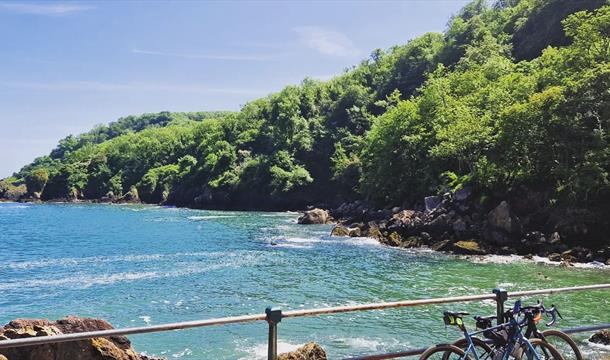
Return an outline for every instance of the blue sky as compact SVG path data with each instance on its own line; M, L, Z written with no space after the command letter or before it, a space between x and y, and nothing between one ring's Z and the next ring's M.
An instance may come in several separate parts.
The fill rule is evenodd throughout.
M0 2L0 149L0 178L10 175L37 156L48 154L60 138L86 131L96 124L109 122L126 115L162 111L236 110L248 101L281 89L285 85L299 83L305 76L327 79L365 58L376 48L388 48L429 31L443 31L450 16L466 4L468 0L414 1L257 2L253 1L211 2L139 2L135 1L81 2Z

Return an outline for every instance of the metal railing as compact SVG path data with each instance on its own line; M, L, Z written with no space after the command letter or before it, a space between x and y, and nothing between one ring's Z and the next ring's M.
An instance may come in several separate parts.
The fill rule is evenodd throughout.
M0 349L49 344L115 336L129 335L160 332L184 329L260 321L266 321L269 327L268 338L268 360L277 360L277 347L278 325L282 319L361 311L420 306L427 305L477 301L486 300L495 300L498 314L502 314L504 310L504 303L510 297L520 297L538 295L550 295L559 293L610 289L610 283L593 285L559 288L509 292L502 289L494 289L493 294L487 294L401 301L321 308L317 309L284 311L276 308L266 308L265 313L259 314L219 318L146 326L85 332L48 336L6 340L0 341ZM410 349L402 352L355 357L345 360L375 360L396 358L421 354L426 349ZM569 333L592 331L610 328L610 323L564 330Z

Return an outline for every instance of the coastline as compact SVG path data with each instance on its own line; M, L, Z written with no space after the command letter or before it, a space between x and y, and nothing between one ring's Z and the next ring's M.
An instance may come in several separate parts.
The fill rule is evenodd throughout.
M485 252L480 248L475 249L446 247L441 248L428 244L410 240L397 240L395 233L388 234L375 227L379 222L371 221L367 226L374 225L367 230L354 227L354 222L348 217L335 219L329 214L336 213L337 209L327 211L329 218L325 223L334 225L329 235L339 237L362 237L373 239L383 246L396 247L421 252L430 252L449 255L476 263L488 263L492 262L503 263L523 262L541 264L552 266L572 267L582 269L610 269L610 265L599 261L581 261L575 258L570 261L560 258L530 254L509 253L503 252L501 250ZM170 204L157 204L138 201L108 201L97 199L89 199L75 200L61 199L26 201L14 201L6 199L0 199L0 203L59 204L71 205L86 204L94 204L123 206L132 205L142 205L154 207L171 207L196 210L220 210L215 208L200 208ZM309 210L301 210L289 209L279 210L223 209L219 211L249 211L272 212L278 211L296 214L306 214ZM441 241L448 246L449 242ZM485 251L493 248L486 247ZM461 241L457 240L454 244ZM374 210L378 212L383 210Z

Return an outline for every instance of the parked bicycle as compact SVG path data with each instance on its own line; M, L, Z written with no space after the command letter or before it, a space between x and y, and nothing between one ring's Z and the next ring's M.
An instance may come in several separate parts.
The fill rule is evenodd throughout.
M557 317L562 318L562 316L554 305L547 309L540 301L538 304L520 308L520 313L524 318L526 328L525 333L525 337L542 339L556 348L566 360L583 360L582 354L573 339L567 334L559 330L554 329L550 329L540 332L536 325L542 320L542 315L550 315L551 321L545 325L548 327L552 326L557 322ZM475 349L481 360L493 359L493 348L489 346L486 342L478 338L473 338L473 342ZM495 316L475 316L476 324L477 329L484 330L492 327L492 321L498 318ZM455 342L453 345L465 350L468 344L464 338ZM508 321L508 318L513 315L510 309L504 316L504 321Z
M466 312L444 312L444 321L447 326L455 326L462 331L467 344L464 350L452 344L442 344L431 347L421 355L420 360L483 360L480 356L480 349L475 343L485 344L487 350L483 355L492 360L565 360L556 348L539 338L528 339L523 333L523 328L527 326L527 319L517 319L521 311L521 302L517 301L511 313L507 313L509 319L506 323L469 333L463 321L463 317L470 314ZM483 333L484 336L493 340L493 346L491 347L475 336ZM531 310L525 310L524 314L530 314Z

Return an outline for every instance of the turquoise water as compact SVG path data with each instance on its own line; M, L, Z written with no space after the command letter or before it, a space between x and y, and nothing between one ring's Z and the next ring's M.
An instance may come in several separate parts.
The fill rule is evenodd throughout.
M70 314L104 318L117 327L135 326L263 312L270 304L287 310L372 302L484 293L499 285L511 290L577 285L610 282L610 271L599 269L566 269L497 257L484 261L473 261L427 252L382 247L369 238L329 238L330 225L297 226L295 213L223 212L141 206L84 205L39 205L0 203L0 324L18 317L42 317L56 319ZM443 326L441 315L443 309L463 309L482 314L492 314L495 308L492 302L362 312L311 318L285 319L279 326L279 350L289 350L308 341L317 341L327 349L331 359L417 347L454 339L458 333ZM256 323L131 336L136 350L173 359L263 359L266 354L266 323ZM543 299L558 306L565 318L560 326L610 322L610 291L556 295ZM579 339L593 360L603 351L585 344L582 335Z

